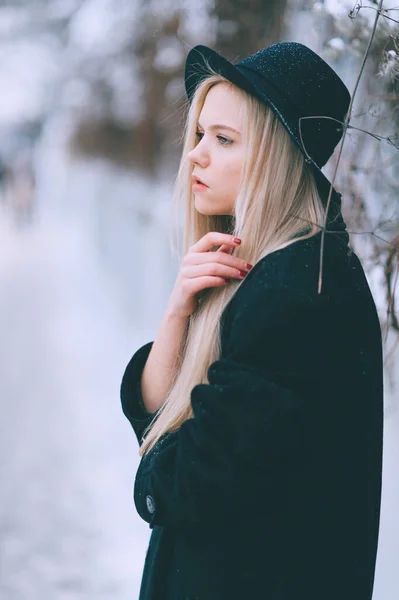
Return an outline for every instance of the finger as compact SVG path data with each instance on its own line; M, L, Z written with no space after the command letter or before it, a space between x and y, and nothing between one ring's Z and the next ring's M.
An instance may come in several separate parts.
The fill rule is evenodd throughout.
M196 252L206 252L219 245L226 245L232 248L237 247L238 244L234 242L234 236L218 232L209 232L201 238L198 242L191 247L191 251Z
M233 250L234 252L234 247L228 246L230 245L223 244L218 250L219 252L223 252L228 254L232 254Z

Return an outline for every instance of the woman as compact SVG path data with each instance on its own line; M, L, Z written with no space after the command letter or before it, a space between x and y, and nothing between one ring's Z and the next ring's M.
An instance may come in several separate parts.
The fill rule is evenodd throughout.
M349 237L340 209L340 196L332 189L332 203L326 215L330 184L321 171L339 141L351 97L341 79L318 55L299 43L278 43L234 65L206 46L196 46L187 56L185 80L190 107L175 195L186 204L184 259L156 340L140 348L129 362L121 384L122 407L139 441L141 458L134 485L134 506L152 530L141 583L140 600L370 600L372 595L380 513L383 409L383 381L381 331L375 305L358 256L348 248Z

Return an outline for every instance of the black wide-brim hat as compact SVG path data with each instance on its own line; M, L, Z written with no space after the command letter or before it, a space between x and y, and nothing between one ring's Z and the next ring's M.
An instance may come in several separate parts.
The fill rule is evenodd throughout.
M252 94L264 102L272 109L302 152L313 171L321 199L326 204L331 187L331 183L321 170L331 156L343 133L343 125L351 100L348 89L333 69L319 56L305 45L295 42L282 42L267 47L235 64L229 61L213 49L199 44L191 49L187 56L185 70L185 88L190 103L198 84L210 74L207 65L237 86ZM341 213L341 195L332 187L329 221L335 218L334 229L346 229Z

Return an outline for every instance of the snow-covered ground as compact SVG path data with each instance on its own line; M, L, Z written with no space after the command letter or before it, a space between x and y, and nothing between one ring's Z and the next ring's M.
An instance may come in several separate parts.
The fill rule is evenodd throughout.
M149 529L136 514L132 498L134 473L138 465L137 442L120 409L119 386L125 364L138 346L148 340L147 333L141 331L119 311L117 298L88 241L68 224L51 216L42 215L31 226L15 228L4 213L0 217L1 252L0 259L0 392L1 411L0 432L0 596L2 600L131 599L137 597Z
M150 529L136 514L132 496L134 477L139 462L138 443L120 408L119 388L125 365L139 346L155 337L171 271L164 248L167 237L159 233L155 189L151 198L139 177L132 186L129 177L101 163L73 163L63 154L61 141L50 135L53 145L44 141L36 162L38 181L30 220L22 218L10 196L0 201L0 403L2 416L0 422L0 600L128 599L137 598ZM152 203L153 220L150 234L132 210L135 201Z

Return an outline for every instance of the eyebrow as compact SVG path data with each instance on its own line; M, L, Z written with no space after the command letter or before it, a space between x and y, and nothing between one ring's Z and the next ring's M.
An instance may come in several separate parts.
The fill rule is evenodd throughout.
M219 129L228 130L233 132L239 135L241 135L240 132L233 128L229 126L221 124L214 124L208 127L209 130L215 130ZM203 128L198 121L197 126L202 129L204 129Z

